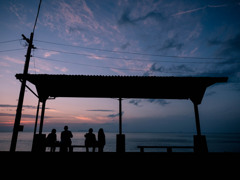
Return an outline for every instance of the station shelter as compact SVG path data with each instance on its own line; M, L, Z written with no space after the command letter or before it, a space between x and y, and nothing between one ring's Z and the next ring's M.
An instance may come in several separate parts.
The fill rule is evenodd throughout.
M46 135L42 133L44 122L44 118L46 103L47 100L62 97L94 98L117 98L119 101L119 132L116 136L116 152L125 152L125 136L122 132L122 98L143 99L180 99L191 100L194 106L196 127L196 135L194 135L194 152L208 152L206 137L201 132L198 106L201 104L206 88L216 83L222 83L227 82L228 78L226 77L185 77L139 76L107 76L85 75L61 75L39 74L16 74L16 78L21 81L25 80L35 85L37 93L27 86L27 88L39 98L38 105L35 125L34 132L33 147L32 151L44 151L43 143L42 142ZM39 126L39 132L36 132L38 121L39 104L42 103L41 116Z

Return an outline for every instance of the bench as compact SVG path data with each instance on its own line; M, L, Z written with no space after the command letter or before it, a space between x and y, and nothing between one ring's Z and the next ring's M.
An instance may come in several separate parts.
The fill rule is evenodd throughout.
M86 148L86 146L84 145L71 145L69 148L69 152L73 152L73 149L76 148ZM62 145L59 144L55 145L55 148L58 148L56 147L61 148L61 146ZM50 148L52 147L49 146L45 146ZM94 147L97 148L98 148L98 146ZM91 147L90 146L90 148L91 148Z
M191 148L192 149L195 147L191 146L137 146L137 148L140 148L140 152L144 153L142 152L144 152L144 148L166 148L168 153L171 153L173 148L181 148L186 149Z
M73 152L73 149L76 148L86 148L86 146L84 145L71 145L70 148L70 152Z

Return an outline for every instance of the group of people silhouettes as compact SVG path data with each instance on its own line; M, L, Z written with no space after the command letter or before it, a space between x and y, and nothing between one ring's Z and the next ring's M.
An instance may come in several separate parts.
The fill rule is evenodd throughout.
M56 129L52 129L51 133L48 134L46 141L47 146L50 147L50 151L52 152L56 152L55 151L56 146L60 146L60 152L69 152L73 151L72 148L72 143L71 138L73 138L73 135L71 131L69 129L68 131L68 126L64 126L64 131L61 132L61 142L57 141ZM93 132L93 130L91 127L88 132L84 135L85 137L85 142L86 152L89 152L89 148L92 148L92 152L95 152L96 147L98 148L98 152L103 152L104 147L106 143L104 131L102 128L99 129L98 134L98 139L97 141L96 136Z
M89 152L89 147L92 147L93 150L91 151L95 152L95 148L98 147L98 152L103 152L103 150L105 143L105 136L104 132L102 128L99 129L98 134L98 140L97 142L96 137L94 133L93 134L93 130L94 129L90 128L88 133L85 134L85 140L86 152Z

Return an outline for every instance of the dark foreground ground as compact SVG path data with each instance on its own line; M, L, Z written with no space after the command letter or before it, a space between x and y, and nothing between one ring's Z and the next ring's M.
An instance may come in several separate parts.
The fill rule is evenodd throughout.
M233 179L229 177L239 176L240 172L240 153L208 153L204 154L188 153L145 153L135 152L117 153L113 152L95 153L76 152L70 153L42 153L20 152L11 153L9 152L0 152L1 166L1 172L7 173L7 177L12 178L9 176L18 177L22 179L25 177L31 177L31 179L50 179L50 177L56 179L60 178L75 179L85 179L83 176L93 179L92 177L100 178L104 180L109 178L114 179L130 179L130 174L133 179L154 179L149 177L154 175L155 179L168 179L172 177L176 177L174 179L190 177L190 179L216 179L224 177L228 179ZM162 178L164 176L168 178Z

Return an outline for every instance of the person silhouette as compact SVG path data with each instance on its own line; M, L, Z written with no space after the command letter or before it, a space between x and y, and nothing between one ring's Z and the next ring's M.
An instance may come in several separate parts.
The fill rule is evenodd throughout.
M68 126L64 126L64 131L61 132L61 152L67 152L72 150L71 147L72 142L71 139L73 137L72 132L68 130Z
M98 132L98 152L103 152L103 149L106 142L105 139L105 136L104 131L101 127Z
M52 129L51 133L48 134L46 141L46 144L49 148L50 146L50 152L55 152L56 145L57 141L56 129Z
M85 140L86 152L89 152L89 147L92 147L93 148L92 152L95 152L96 142L96 137L94 133L93 134L93 130L94 129L90 128L88 133L85 134Z

